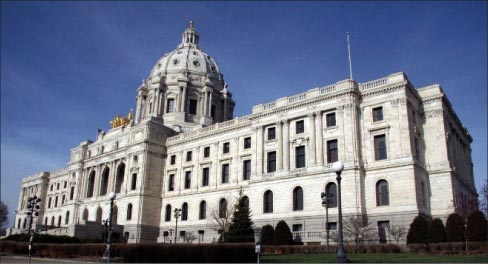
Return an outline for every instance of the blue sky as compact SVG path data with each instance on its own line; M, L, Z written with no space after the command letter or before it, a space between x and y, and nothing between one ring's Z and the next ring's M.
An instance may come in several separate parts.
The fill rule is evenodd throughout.
M472 2L288 2L91 2L10 2L1 1L1 199L9 205L11 225L22 177L41 171L49 171L64 167L68 161L70 149L86 139L94 139L98 128L107 129L114 114L125 114L135 106L136 89L159 58L176 47L189 21L193 20L200 35L200 43L204 50L216 59L236 102L235 116L248 115L254 105L302 92L315 87L331 84L348 77L346 33L350 31L354 79L359 82L366 82L399 71L405 72L416 87L438 83L442 86L459 117L473 136L472 155L478 189L487 176L487 2Z

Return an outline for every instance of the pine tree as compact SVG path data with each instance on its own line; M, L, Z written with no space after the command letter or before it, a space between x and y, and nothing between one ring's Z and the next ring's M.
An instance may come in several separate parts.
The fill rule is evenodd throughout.
M225 235L226 242L254 242L254 232L252 228L253 223L250 216L250 211L246 202L246 197L244 197L241 190L239 193L239 197L236 204L234 205L234 209L232 218L231 223L229 227L229 231Z
M417 216L413 221L410 226L407 237L407 244L418 243L422 243L427 244L428 242L429 230L429 225L427 221L421 216Z
M431 243L437 243L446 242L447 239L446 232L443 222L438 218L437 218L433 220L431 224L429 237Z
M465 230L464 226L465 222L464 221L460 215L456 213L453 213L448 216L446 223L446 227L447 237L448 242L464 242L465 240Z
M277 224L274 233L273 241L273 245L289 245L293 244L293 236L289 227L285 221L284 220L280 220Z

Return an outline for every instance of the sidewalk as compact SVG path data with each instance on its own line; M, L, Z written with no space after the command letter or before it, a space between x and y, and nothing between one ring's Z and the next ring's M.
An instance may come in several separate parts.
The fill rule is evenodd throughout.
M99 263L104 263L103 259L96 260L92 258L88 258L84 259L83 258L69 259L57 259L47 258L31 257L31 263L34 264L76 264ZM25 255L9 255L11 254L3 255L3 253L0 257L0 264L28 264L29 260L29 257Z

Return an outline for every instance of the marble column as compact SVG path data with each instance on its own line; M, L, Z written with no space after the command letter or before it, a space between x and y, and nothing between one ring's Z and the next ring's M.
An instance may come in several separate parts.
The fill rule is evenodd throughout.
M315 113L316 117L316 164L318 165L322 165L324 164L323 145L323 135L322 114L321 112L317 112Z
M257 162L256 169L256 174L258 175L262 175L263 173L263 164L264 160L263 153L264 146L263 141L263 128L262 126L258 126L256 132L257 130L256 137L257 142L256 149L257 155L256 164Z
M289 150L290 139L289 136L289 124L288 120L284 120L283 127L283 168L284 170L288 170L290 169Z
M279 121L277 124L277 160L276 158L277 163L276 167L277 171L278 171L282 170L283 166L282 167L283 161L282 157L283 155L283 121Z
M308 156L310 160L310 165L314 165L316 164L315 155L316 157L316 152L315 143L316 145L315 136L315 113L313 113L308 115L309 124L310 128L310 132L309 134L310 138L309 149L309 154Z

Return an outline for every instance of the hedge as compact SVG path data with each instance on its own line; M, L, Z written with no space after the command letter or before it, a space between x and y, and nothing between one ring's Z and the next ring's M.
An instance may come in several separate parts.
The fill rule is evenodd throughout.
M112 257L119 257L125 263L251 263L255 262L254 243L230 244L155 244L112 244ZM58 258L93 257L102 257L106 248L106 244L56 244L38 243L33 245L32 255L37 257ZM17 254L28 254L28 242L1 241L0 248L2 252Z
M262 254L321 254L326 252L326 245L283 245L281 246L262 246ZM360 245L344 245L346 253L400 253L401 249L398 245L390 244L364 244ZM336 245L330 245L330 253L336 253Z

